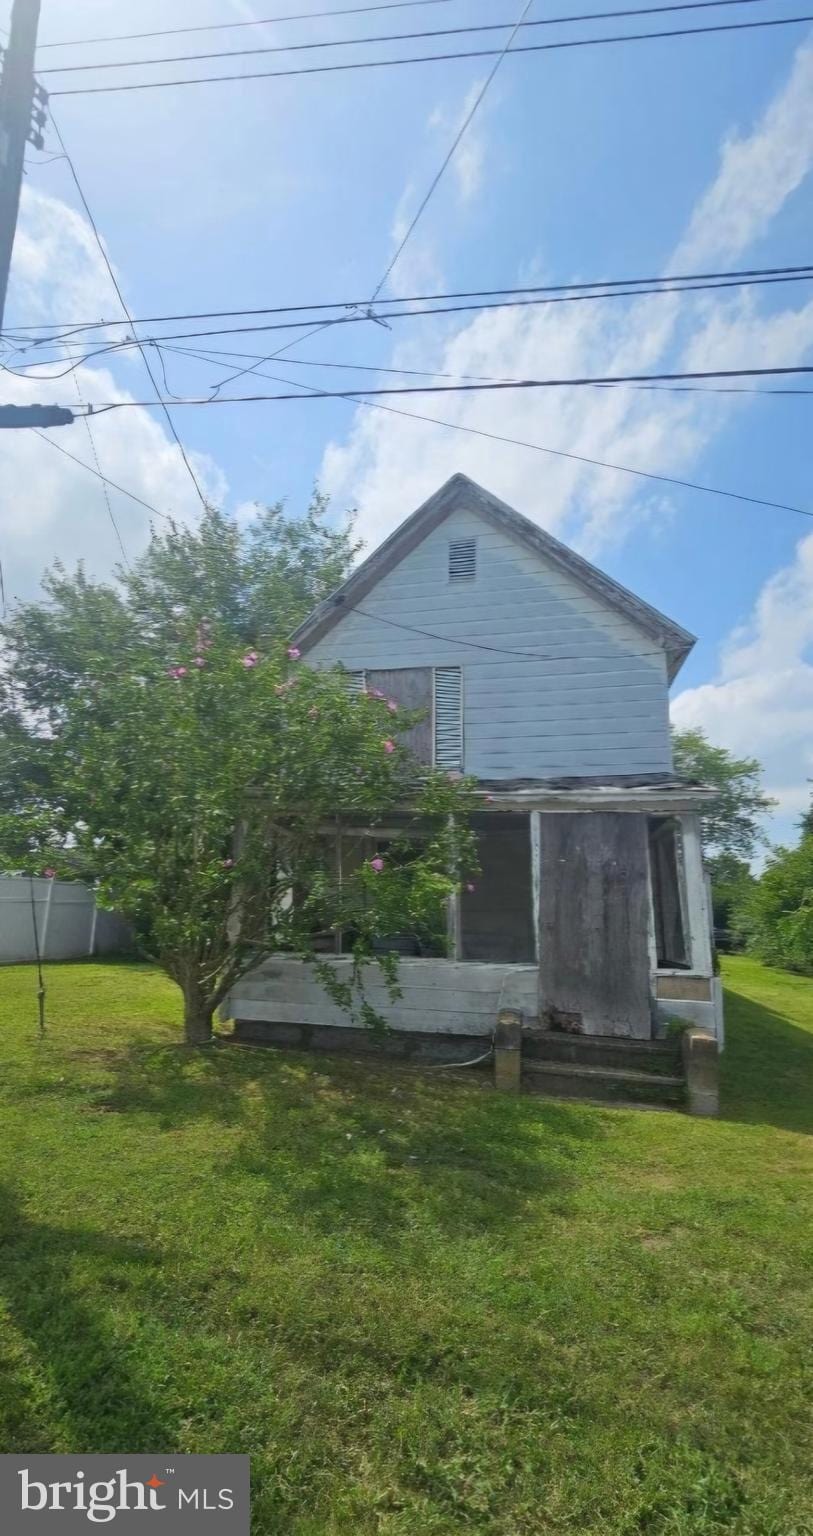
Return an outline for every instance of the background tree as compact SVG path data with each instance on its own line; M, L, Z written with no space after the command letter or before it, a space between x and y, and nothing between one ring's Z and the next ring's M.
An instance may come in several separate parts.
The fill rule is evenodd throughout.
M754 884L755 879L747 862L729 853L724 853L712 856L705 861L710 875L712 892L713 922L715 930L730 932L737 929L736 915L747 899Z
M745 935L749 950L768 963L809 974L813 972L813 834L803 834L797 849L776 848L762 874L744 898L735 915L735 922Z
M673 754L675 770L678 774L714 787L719 792L714 806L702 814L703 845L708 859L727 854L747 861L767 839L761 823L764 816L776 803L761 787L762 767L756 758L737 759L724 748L714 746L700 729L673 730Z
M196 1044L211 1039L213 1012L239 975L271 950L289 949L310 959L338 1002L374 1022L363 993L364 964L381 940L406 928L430 928L472 863L468 786L432 772L416 791L414 763L397 739L415 720L381 697L351 695L340 673L310 672L281 637L345 572L354 550L348 533L326 529L320 504L299 527L275 509L246 532L211 512L198 530L155 535L145 555L118 589L57 570L46 579L46 603L21 606L5 628L7 682L0 756L13 766L14 790L0 804L0 859L6 868L94 874L102 901L130 918L145 952L164 968L183 992L186 1038ZM422 827L420 842L406 834L396 856L373 858L339 884L324 829L340 809L374 823L409 796ZM341 988L314 951L314 933L337 925L353 933L352 983Z

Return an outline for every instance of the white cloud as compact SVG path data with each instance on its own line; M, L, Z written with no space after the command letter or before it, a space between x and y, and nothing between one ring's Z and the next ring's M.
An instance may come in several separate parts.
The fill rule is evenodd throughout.
M50 432L55 449L27 430L3 433L2 555L7 596L35 597L42 571L56 557L70 566L84 556L89 573L105 579L120 559L120 548L108 514L102 482L57 451L60 447L95 469L94 451L85 426L80 422ZM118 308L92 232L83 218L59 200L25 188L15 250L9 311L12 321L85 320L115 316ZM101 472L160 511L182 522L197 519L201 505L179 452L160 419L139 407L97 415L90 425ZM108 367L82 366L60 381L43 376L60 370L57 364L38 371L38 376L22 378L3 372L3 399L10 403L53 402L65 405L134 399ZM111 506L129 558L139 554L148 540L150 513L117 491L109 489ZM222 500L227 488L221 472L208 456L189 453L195 473L212 500ZM16 359L6 351L3 359L12 367L31 358ZM133 371L141 365L136 355L124 366Z
M469 125L450 162L449 171L453 178L460 201L464 205L472 200L481 189L485 163L485 139L478 122L473 120ZM475 80L466 94L456 115L440 107L435 109L429 119L429 128L437 131L438 145L445 150L460 130L474 107L483 87L483 80Z
M650 370L670 358L687 368L736 367L756 356L767 363L784 361L790 351L800 361L813 342L813 306L762 315L754 298L726 294L711 297L648 298L485 312L454 331L421 325L420 340L401 331L393 347L393 367L435 368L441 374L499 377L558 376ZM327 445L319 482L338 499L359 505L361 529L368 542L376 542L453 471L462 468L551 529L562 530L590 554L611 539L618 542L651 506L651 495L633 478L384 413L360 407L345 440ZM393 402L404 411L435 416L447 422L668 475L683 475L743 400L727 396L580 389L415 397ZM702 197L665 270L686 270L691 261L734 257L761 233L813 164L813 46L799 48L787 80L750 133L730 138L723 147L717 176Z
M714 680L676 695L671 714L678 727L701 726L715 742L738 754L756 756L764 766L768 791L780 801L771 836L795 842L795 821L808 804L812 786L805 781L813 776L813 533L800 540L794 562L773 575L761 591L749 621L732 634L722 648L718 674Z
M393 366L436 369L441 374L499 377L560 376L683 368L693 370L802 362L813 345L813 302L775 307L782 288L772 288L773 310L763 309L764 290L495 311L478 315L458 329L400 333L394 348ZM448 476L460 468L592 556L655 512L662 521L669 492L631 477L363 407L357 411L346 439L326 449L319 482L339 500L359 506L361 534L374 545ZM677 696L675 720L704 726L714 740L764 761L772 791L780 801L779 834L793 838L793 818L807 802L806 775L813 775L813 537L801 541L795 562L766 583L746 631L730 637L715 680ZM392 402L401 410L438 417L450 423L676 477L691 477L697 458L735 412L747 409L748 396L581 389L416 397ZM736 260L770 223L813 166L813 46L799 47L787 79L752 130L731 135L721 150L718 170L664 268L672 272Z
M689 227L677 250L673 270L680 271L683 263L689 271L710 260L731 260L752 242L808 174L813 154L813 45L807 42L798 49L788 81L766 111L756 130L744 136L732 135L723 146L720 172L694 211Z

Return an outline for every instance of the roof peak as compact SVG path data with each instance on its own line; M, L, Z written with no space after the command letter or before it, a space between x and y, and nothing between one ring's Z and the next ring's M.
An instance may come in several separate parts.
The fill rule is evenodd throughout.
M415 510L358 566L344 584L313 611L292 637L304 648L309 648L326 633L394 567L451 514L464 496L469 509L505 532L541 558L549 560L616 609L661 644L668 659L670 682L694 644L695 637L610 577L525 515L520 513L464 473L458 470Z

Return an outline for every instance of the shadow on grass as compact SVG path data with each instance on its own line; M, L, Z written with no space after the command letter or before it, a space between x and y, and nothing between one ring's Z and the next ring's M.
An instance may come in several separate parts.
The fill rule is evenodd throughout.
M505 1228L520 1219L530 1198L548 1197L559 1214L566 1214L568 1197L578 1179L580 1162L607 1133L608 1115L580 1106L495 1095L486 1077L405 1068L391 1063L219 1044L207 1052L178 1048L129 1052L110 1062L116 1080L95 1105L104 1111L149 1114L161 1131L175 1130L202 1117L244 1133L224 1146L222 1172L268 1183L270 1201L321 1233L356 1226L387 1243L419 1222L449 1235Z
M144 1378L134 1353L105 1326L99 1304L99 1271L110 1290L126 1290L131 1266L158 1267L162 1257L146 1245L85 1230L30 1220L14 1190L0 1185L0 1294L26 1353L33 1357L34 1369L4 1369L0 1389L8 1435L16 1442L2 1446L5 1451L33 1452L54 1450L54 1429L61 1429L66 1445L99 1452L118 1450L147 1452L177 1444L177 1427L164 1402ZM110 1423L116 1423L116 1445L108 1444ZM87 1279L87 1296L83 1295L83 1270Z
M779 1128L813 1134L813 1033L792 1023L784 1016L738 992L729 984L725 987L726 1047L721 1059L721 1113L723 1119L751 1123L769 1124Z

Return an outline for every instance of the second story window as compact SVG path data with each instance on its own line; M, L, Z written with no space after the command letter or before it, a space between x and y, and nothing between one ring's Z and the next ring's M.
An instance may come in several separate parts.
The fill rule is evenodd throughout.
M450 541L448 548L448 574L449 582L455 584L474 580L476 576L476 538L471 538Z

